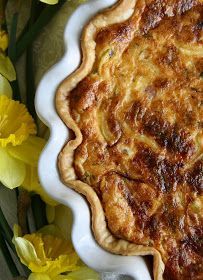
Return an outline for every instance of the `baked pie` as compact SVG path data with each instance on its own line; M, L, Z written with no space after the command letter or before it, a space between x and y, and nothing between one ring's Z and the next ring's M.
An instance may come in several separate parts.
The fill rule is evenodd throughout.
M68 128L74 132L74 137L65 145L58 158L59 171L63 182L86 197L92 209L92 226L95 238L102 247L111 252L124 255L154 255L154 279L177 280L203 280L203 274L203 137L203 0L122 0L111 8L99 14L89 22L83 33L81 42L82 54L82 62L79 68L62 82L57 91L56 100L57 111Z

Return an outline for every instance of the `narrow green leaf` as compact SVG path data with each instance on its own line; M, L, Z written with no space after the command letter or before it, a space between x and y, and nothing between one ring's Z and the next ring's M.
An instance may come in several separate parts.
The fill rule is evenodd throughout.
M34 195L30 198L32 198L32 202L31 202L33 214L36 227L37 231L38 230L43 227L43 226L48 224L46 217L46 208L45 204L41 199L39 195Z
M17 39L18 42L21 41L21 40L26 33L28 32L30 24L30 20L29 19L23 28L20 34ZM38 1L36 2L35 0L36 5L37 3L36 12L36 17L39 17L40 14L44 8L45 5L42 2ZM36 21L36 18L35 19Z
M0 226L1 232L4 237L13 251L15 252L15 248L12 242L13 234L13 233L6 219L5 218L5 217L1 208L0 206Z
M16 277L20 275L18 270L13 260L6 243L4 239L4 237L0 231L0 248L6 262L11 273L13 277Z
M20 92L19 84L17 78L16 80L11 82L11 86L13 91L13 99L18 101L22 102L22 100Z
M2 28L2 26L4 27L5 25L5 17L6 19L5 14L5 10L7 2L7 0L0 0L0 30L1 28L3 29L5 28Z
M9 38L8 55L13 63L14 63L16 55L16 36L18 20L19 15L17 11L13 16L11 24L10 34ZM22 101L19 86L17 78L15 81L11 82L11 86L13 90L13 99L21 102Z
M35 91L36 91L34 78L33 63L33 53L32 44L30 44L27 49L26 56L26 93L27 107L30 113L36 122L37 118L36 112L35 110L34 103ZM35 20L37 9L37 2L34 0L32 0L31 11L30 19L29 20L28 31L30 32L31 29Z
M30 206L31 202L31 200L29 192L25 190L21 189L19 192L19 194L17 202L17 211L18 223L21 228L23 236L24 235L28 233L27 215L27 212Z
M35 91L36 91L34 78L33 63L33 53L32 46L31 46L27 48L26 57L26 101L27 99L26 103L29 113L31 114L35 121L36 123L37 117L35 109L34 104Z
M0 206L0 232L2 236L7 243L9 245L13 252L17 257L19 261L19 262L23 268L24 271L26 276L28 276L30 274L30 270L25 266L21 263L16 252L15 246L14 245L12 241L13 235L13 233L5 217L1 208Z
M21 40L23 37L28 31L29 23L29 19L28 21L23 28L19 35L18 34L17 42Z
M27 277L30 273L30 270L25 266L21 263L16 252L15 247L13 243L12 244L13 232L10 227L5 217L1 208L0 206L0 233L3 237L4 239L10 247L14 253L17 257L19 262L23 268L25 274ZM0 186L3 186L1 183Z
M18 199L19 193L19 192L18 188L15 188L16 199Z
M10 57L11 61L14 61L14 59L16 55L16 34L17 30L18 18L19 14L16 12L13 16L11 24L10 34L9 38L8 55Z
M52 5L46 6L46 8L42 11L40 15L36 21L25 35L17 42L16 51L15 61L21 56L26 49L36 38L41 31L43 27L47 25L52 18L58 11L61 7L66 1L67 0L62 0L56 5Z

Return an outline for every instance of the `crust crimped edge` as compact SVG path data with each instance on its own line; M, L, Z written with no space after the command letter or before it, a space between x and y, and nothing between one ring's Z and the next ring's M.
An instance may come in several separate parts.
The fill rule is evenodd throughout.
M94 39L98 30L112 24L122 22L130 17L133 13L137 0L121 0L111 8L93 18L85 28L82 35L81 45L82 51L82 62L79 68L74 73L69 76L60 84L56 94L56 108L59 115L68 128L72 130L75 135L75 139L67 142L58 157L58 167L62 181L69 187L84 195L87 199L91 207L92 217L92 227L95 238L99 245L108 251L117 254L129 256L138 255L142 256L147 255L153 255L154 259L153 264L153 272L155 280L159 280L163 279L164 264L159 251L154 248L135 244L121 239L115 238L108 229L103 208L99 199L95 191L87 184L76 179L74 169L72 165L74 158L74 150L82 143L82 135L80 129L70 115L68 96L72 89L76 87L76 85L90 73L95 60L95 50L96 44ZM145 1L143 0L143 6Z

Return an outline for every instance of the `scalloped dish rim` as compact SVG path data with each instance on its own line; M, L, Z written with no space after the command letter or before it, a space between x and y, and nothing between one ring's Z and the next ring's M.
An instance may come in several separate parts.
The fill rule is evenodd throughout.
M91 218L88 204L84 198L78 193L69 188L61 182L57 166L57 161L58 155L68 138L68 129L57 114L55 107L55 93L60 83L79 66L81 58L80 47L80 38L82 30L86 24L97 12L114 4L117 0L91 0L84 4L79 6L66 23L64 35L65 51L61 60L52 67L42 78L38 86L35 99L35 105L38 116L50 129L50 137L44 149L41 154L39 161L38 171L40 182L45 191L56 201L69 207L72 211L73 215L72 238L73 244L80 258L89 266L98 271L116 272L122 274L126 274L136 280L148 280L152 279L144 257L138 256L123 256L111 254L100 247L94 239L91 228ZM79 17L81 24L77 24Z

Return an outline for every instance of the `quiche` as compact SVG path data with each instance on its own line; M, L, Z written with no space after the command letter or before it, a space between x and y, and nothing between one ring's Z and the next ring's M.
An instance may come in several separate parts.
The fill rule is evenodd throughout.
M92 227L95 238L101 246L112 253L124 255L152 255L154 279L177 280L203 280L203 274L203 137L203 0L123 0L117 2L115 6L99 14L89 22L85 28L81 39L82 59L80 67L60 84L56 96L56 109L73 136L65 145L58 158L58 166L61 178L65 184L85 196L89 202L92 212Z

